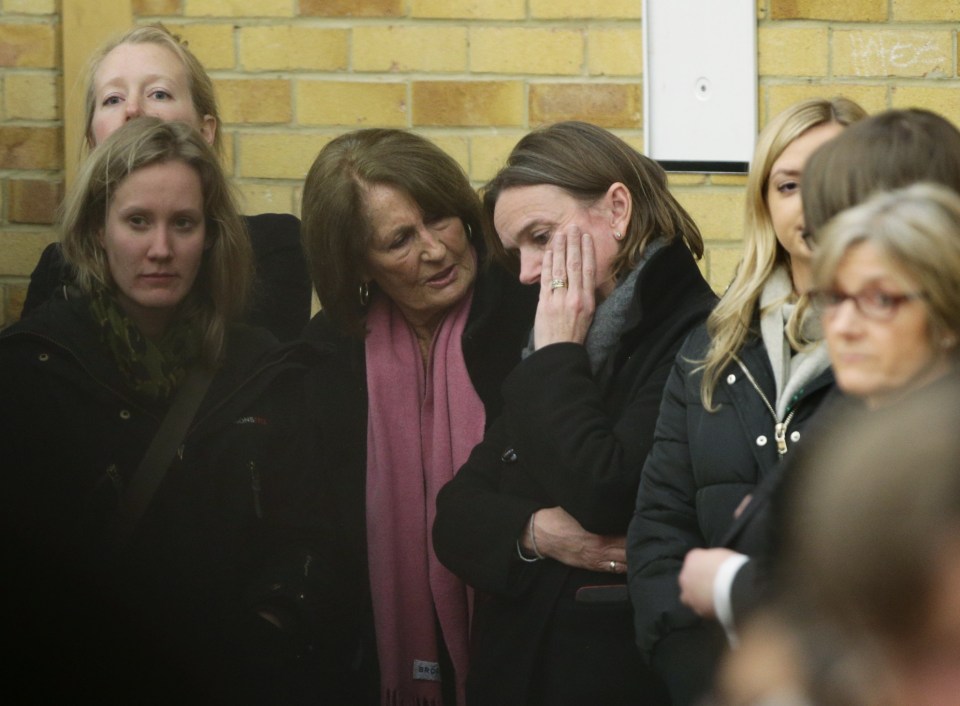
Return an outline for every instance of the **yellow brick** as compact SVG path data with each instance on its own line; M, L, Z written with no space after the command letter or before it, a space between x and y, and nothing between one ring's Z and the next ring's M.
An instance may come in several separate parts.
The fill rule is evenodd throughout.
M163 16L178 15L182 13L182 0L133 0L131 4L133 13L136 17L153 16Z
M56 0L4 0L3 5L3 12L8 15L15 14L50 15L57 13L57 4Z
M588 70L591 75L630 76L642 76L642 30L622 27L614 29L592 29L588 31Z
M890 76L911 77L953 76L953 40L951 31L913 31L898 29L894 30L835 30L833 34L833 72L835 76L878 77Z
M404 15L405 0L299 0L299 14L303 16L317 16L338 17L342 16L371 17L395 17Z
M470 158L469 143L466 137L447 135L436 135L428 133L421 133L424 137L428 139L456 161L461 167L465 173L469 175L470 165Z
M770 0L770 19L776 20L791 19L821 19L843 21L880 22L887 20L887 0Z
M762 76L822 76L826 74L828 66L828 31L824 28L807 28L772 26L760 27L758 32L759 72Z
M613 18L622 19L640 19L642 3L637 0L607 0L589 3L582 0L529 0L530 16L535 19L563 19L570 18L603 19Z
M58 56L55 26L47 24L0 24L0 67L49 68L58 68Z
M237 135L239 168L240 176L248 178L269 178L303 180L318 152L333 137L288 132L282 133L250 133Z
M238 187L241 197L241 209L244 214L275 213L293 213L295 206L294 196L295 188L287 185L277 184L241 183Z
M678 200L690 214L698 225L704 238L710 240L737 240L742 238L743 226L744 194L740 188L718 188L698 189L678 188L672 191Z
M830 98L841 96L855 101L869 113L881 112L887 108L887 87L881 84L851 83L804 83L796 84L779 84L763 86L761 90L761 105L767 104L766 118L761 121L765 125L770 119L790 106L803 100L815 98Z
M184 15L194 17L290 17L294 15L294 3L290 0L189 0L186 5Z
M709 283L716 293L722 294L732 280L741 259L743 251L742 243L722 243L712 242L707 244L704 260L706 261L706 276Z
M897 21L955 21L960 20L960 4L955 0L893 0L893 18Z
M384 71L397 72L420 71L445 72L464 71L467 67L467 34L465 28L446 26L356 26L353 32L353 70L358 71Z
M532 126L556 122L562 120L581 120L609 128L640 128L642 124L642 87L638 84L537 84L530 87L529 121Z
M190 24L166 24L169 29L180 36L187 42L190 49L208 71L212 70L231 69L236 66L236 55L234 46L233 25L229 24L208 24L192 23Z
M289 123L292 117L290 81L283 79L222 79L215 82L222 120L226 123Z
M413 124L419 126L520 126L523 120L523 84L519 81L506 81L502 82L488 81L467 82L453 81L437 81L433 82L415 82L412 87L412 102Z
M240 29L240 57L242 65L246 70L306 70L339 71L347 69L349 32L345 29L334 29L318 27L283 25L285 26L249 27Z
M411 16L415 18L449 18L501 20L508 19L521 19L525 17L525 0L411 0Z
M7 119L48 120L55 120L59 118L59 110L60 82L57 76L50 74L30 74L8 73L4 81L4 97Z
M338 125L356 127L407 127L409 123L406 85L402 83L373 83L302 80L297 83L296 119L298 123L305 125Z
M57 128L23 127L0 127L0 169L56 170L63 167L61 130ZM0 267L0 272L5 271Z
M940 86L915 85L907 86L893 86L891 93L891 99L893 108L900 108L921 107L939 113L948 119L955 125L960 126L960 104L957 99L960 94L960 82L951 82Z
M27 179L11 179L7 181L8 193L8 207L7 218L10 223L41 224L51 225L55 223L56 210L63 197L63 182L29 178Z
M0 233L0 272L8 275L27 276L31 273L36 265L43 250L50 242L57 239L52 229L42 231L19 231L7 230Z
M234 175L235 165L234 145L235 146L234 134L232 131L225 129L222 126L218 128L221 132L222 154L222 163L225 174L230 175Z
M472 166L471 179L484 182L491 180L505 164L507 158L513 148L526 133L522 132L504 134L475 136L471 140L471 162Z
M470 35L471 70L475 72L551 75L572 75L581 73L584 59L584 34L579 31L551 29L495 27L475 29Z

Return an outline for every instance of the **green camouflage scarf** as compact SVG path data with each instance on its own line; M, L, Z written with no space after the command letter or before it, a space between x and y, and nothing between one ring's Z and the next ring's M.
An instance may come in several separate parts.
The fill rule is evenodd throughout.
M198 356L200 345L199 331L188 321L179 320L170 325L160 340L153 341L145 337L120 307L115 297L103 288L99 288L90 295L90 314L100 330L101 340L111 352L121 372L133 391L152 402L168 400L185 377L187 368Z

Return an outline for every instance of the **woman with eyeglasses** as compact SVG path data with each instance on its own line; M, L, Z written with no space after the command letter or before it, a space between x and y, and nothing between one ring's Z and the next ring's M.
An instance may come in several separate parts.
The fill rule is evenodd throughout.
M960 197L942 185L920 184L894 192L876 195L862 205L842 212L822 230L817 248L813 298L822 312L824 334L838 386L848 395L861 399L868 409L881 408L946 375L955 366L960 325Z
M825 403L817 421L816 441L795 458L772 499L779 544L775 570L776 600L758 614L744 632L742 648L733 653L717 683L716 705L780 702L789 693L790 702L909 705L958 703L959 627L956 608L957 556L955 513L957 505L955 459L958 344L960 337L960 197L954 190L928 182L872 196L862 204L843 211L818 231L811 297L821 311L824 333L840 396Z
M629 586L635 614L636 637L642 653L669 685L674 705L695 703L709 687L716 661L727 642L716 616L731 635L733 630L729 583L751 546L736 545L703 570L713 574L724 563L720 583L727 602L701 614L689 607L680 580L685 556L693 549L722 546L738 510L760 482L801 442L806 424L832 386L832 377L818 328L804 295L810 285L810 251L803 239L800 181L809 154L865 115L863 109L847 99L813 99L792 106L774 118L759 137L747 184L745 251L736 276L704 326L694 331L678 355L664 394L653 445L645 463L627 541ZM712 600L712 579L706 583Z

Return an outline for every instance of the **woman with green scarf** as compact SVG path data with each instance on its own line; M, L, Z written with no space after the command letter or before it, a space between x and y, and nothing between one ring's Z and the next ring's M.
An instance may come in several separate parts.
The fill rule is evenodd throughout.
M0 497L9 581L17 610L12 636L20 646L16 674L34 673L39 665L49 678L12 683L40 701L251 703L315 703L344 694L329 687L346 683L337 656L346 652L331 605L344 600L326 570L335 559L317 465L323 438L297 432L313 413L303 401L302 376L309 366L323 366L322 355L297 347L279 348L269 332L233 323L243 310L251 278L251 247L219 162L201 134L185 123L138 117L115 132L89 157L64 205L61 226L62 251L79 274L76 287L0 334L0 454L4 490Z

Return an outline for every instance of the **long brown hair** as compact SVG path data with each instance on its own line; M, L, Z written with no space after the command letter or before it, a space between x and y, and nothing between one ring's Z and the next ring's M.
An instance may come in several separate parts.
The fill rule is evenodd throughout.
M338 136L320 151L309 171L303 188L301 237L312 281L324 311L343 331L356 336L365 336L364 320L366 312L359 295L367 254L374 234L365 205L366 189L373 185L389 185L407 194L426 215L433 217L458 217L467 232L479 234L482 228L479 199L460 165L432 142L416 134L398 129L364 129Z
M83 163L75 184L65 199L60 229L64 256L77 269L77 284L87 293L98 287L114 288L105 253L97 235L103 230L113 193L130 174L143 167L171 161L182 161L198 173L202 185L206 244L199 273L191 291L180 307L179 316L197 319L202 332L202 355L205 363L213 367L223 354L227 324L243 311L252 279L252 250L247 232L237 210L232 190L216 155L197 130L181 121L165 122L155 117L142 117L125 124L106 139Z

